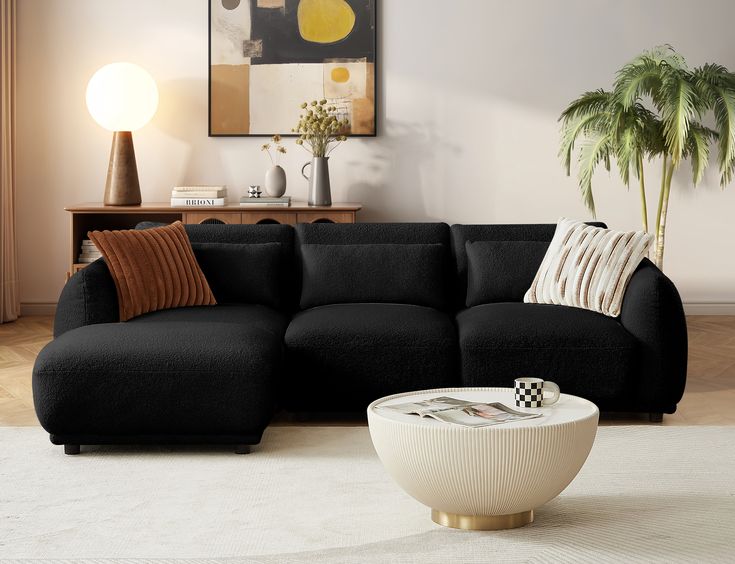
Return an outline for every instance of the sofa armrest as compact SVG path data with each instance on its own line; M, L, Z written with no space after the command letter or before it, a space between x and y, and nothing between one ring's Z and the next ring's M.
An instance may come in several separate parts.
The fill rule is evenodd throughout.
M652 406L660 406L659 412L673 413L684 392L687 371L688 343L686 320L681 299L675 285L650 260L644 259L632 277L624 296L620 320L623 326L640 342L640 368L635 388L637 392L631 403L642 406L645 411L656 411Z
M119 321L119 311L116 287L104 260L99 259L76 273L68 280L61 293L57 307L54 323L54 338L70 330L86 325Z

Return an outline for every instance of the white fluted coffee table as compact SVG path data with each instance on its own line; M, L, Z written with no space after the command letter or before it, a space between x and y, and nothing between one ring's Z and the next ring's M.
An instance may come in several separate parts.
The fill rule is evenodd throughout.
M375 449L387 471L406 492L432 510L432 518L436 523L454 528L488 530L518 527L533 522L533 510L559 495L575 477L588 457L596 435L599 411L592 402L562 393L557 404L537 409L517 409L521 411L542 413L543 417L479 428L471 428L443 423L427 417L422 418L379 407L386 405L424 400L444 395L466 400L485 402L500 402L515 409L513 390L509 388L445 388L392 395L375 401L367 408L369 428Z

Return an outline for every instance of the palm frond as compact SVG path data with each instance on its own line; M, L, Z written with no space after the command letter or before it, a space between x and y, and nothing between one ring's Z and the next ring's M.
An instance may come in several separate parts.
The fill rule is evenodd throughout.
M647 57L655 61L659 64L665 65L673 69L684 71L688 71L688 66L683 56L682 56L669 44L665 44L656 46L650 50L643 53L643 56Z
M708 105L713 106L718 96L718 89L721 87L727 87L732 80L732 76L728 69L721 65L709 63L695 69L692 73L693 81L698 90L699 95L705 100Z
M660 106L658 98L663 76L666 71L683 72L689 72L685 59L673 49L672 45L664 44L644 52L633 59L617 72L614 91L617 100L627 109L631 107L639 99L644 96L650 96L656 105Z
M685 156L689 158L692 166L693 184L696 186L702 179L709 160L710 142L717 138L718 133L700 124L691 124L687 140Z
M614 149L622 181L628 186L630 182L630 176L631 168L636 178L641 178L641 160L648 154L657 149L654 143L655 136L650 129L658 130L656 115L647 109L640 103L636 103L626 110L617 101L615 107L617 111L614 117Z
M574 120L590 114L599 113L608 111L611 102L614 94L603 89L598 90L585 92L578 98L569 104L559 117L559 121L565 121Z
M579 117L575 120L571 121L565 121L562 127L562 143L559 151L559 155L562 159L566 173L569 177L571 170L571 162L575 144L580 137L586 136L592 133L598 134L607 130L607 126L609 119L608 113L595 113Z
M678 166L684 153L691 120L700 113L696 99L696 90L686 75L678 72L664 71L659 96L659 109L661 113L667 147L672 159L674 166Z
M618 116L615 132L615 154L621 178L625 185L629 187L630 181L630 172L631 166L636 162L640 149L640 136L634 120L631 120L627 112L621 112Z
M611 138L610 134L599 134L594 137L587 139L581 146L579 160L579 186L582 194L583 202L595 218L596 214L593 192L592 189L592 178L597 165L601 162L605 163L607 169L609 170L611 147Z
M722 186L728 184L733 178L733 173L735 169L735 75L720 65L708 64L696 69L693 74L695 83L701 95L712 109L718 129L718 161Z
M651 115L644 118L645 123L643 127L643 132L645 152L650 160L664 155L667 151L664 134L664 127L663 123L659 117L651 113Z
M647 95L655 98L656 91L661 83L661 76L660 67L657 61L647 56L642 56L633 60L618 71L614 86L614 94L617 101L627 110L642 97Z

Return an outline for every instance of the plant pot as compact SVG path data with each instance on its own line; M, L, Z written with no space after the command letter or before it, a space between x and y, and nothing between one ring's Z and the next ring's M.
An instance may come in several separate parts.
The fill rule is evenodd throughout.
M285 194L287 183L286 174L282 166L276 165L267 170L264 184L267 195L271 197L281 197Z
M308 205L313 206L332 206L331 193L328 164L329 157L313 157L311 161L306 163L302 168L302 174L309 182L308 201ZM307 166L311 166L311 173L308 177L304 172Z

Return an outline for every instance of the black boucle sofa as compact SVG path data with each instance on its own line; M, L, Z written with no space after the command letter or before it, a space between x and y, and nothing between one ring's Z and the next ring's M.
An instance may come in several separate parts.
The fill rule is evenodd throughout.
M361 410L379 396L410 390L454 386L512 386L513 378L532 375L557 382L563 391L590 399L604 411L647 412L655 420L675 410L684 390L687 360L687 332L681 300L674 285L647 259L639 266L628 287L619 319L563 306L521 303L556 226L552 225L460 225L404 223L388 224L194 225L185 226L198 257L208 249L229 245L246 253L242 261L224 260L229 254L201 255L201 263L219 305L156 311L119 324L116 289L102 259L74 275L63 289L57 309L53 340L39 354L33 372L34 402L39 419L54 444L64 444L68 453L78 453L80 444L216 443L237 445L239 453L258 443L277 406L298 412ZM273 261L247 260L247 251L256 248L277 252ZM236 288L249 285L256 289L245 295Z

